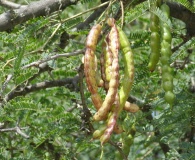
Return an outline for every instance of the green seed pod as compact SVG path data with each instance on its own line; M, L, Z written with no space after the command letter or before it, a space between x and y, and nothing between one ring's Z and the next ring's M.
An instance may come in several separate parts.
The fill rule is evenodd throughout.
M171 108L172 107L175 99L175 96L173 92L169 91L165 93L165 97L164 97L166 102L170 104Z
M98 129L94 131L93 135L93 139L97 139L101 137L103 134L106 128L106 125L104 125Z
M167 65L169 63L170 59L168 56L163 56L163 54L160 58L160 60L162 65Z
M161 49L165 49L172 51L171 50L171 43L167 41L164 39L163 39L161 43ZM161 50L161 51L162 51L163 50Z
M163 40L164 40L170 44L172 38L171 33L171 31L166 30L162 31L164 32L162 36L163 36Z
M161 68L163 73L164 73L168 72L171 76L173 74L173 70L170 66L166 65L163 65L162 68Z
M154 71L159 60L160 52L160 34L159 36L158 32L153 32L151 35L151 43L150 41L151 53L150 58L148 66L150 71Z
M168 57L168 59L171 55L172 54L171 49L168 45L167 47L163 47L161 50L162 55Z
M161 50L161 57L160 59L162 67L162 86L165 92L165 96L164 98L167 103L172 107L172 106L174 102L175 96L173 92L173 72L171 68L169 63L170 59L171 54L172 56L171 46L172 38L171 34L171 30L169 26L166 23L162 22L161 23L161 33L162 37ZM168 5L164 4L162 6L161 4L161 9L164 14L167 18L170 18L170 10Z
M159 26L156 25L156 22L152 21L150 23L150 30L154 32L157 32L158 34L159 30ZM155 15L155 17L156 17L156 16Z
M159 60L160 54L160 35L159 24L159 20L158 16L153 13L151 13L150 16L150 28L151 32L150 43L151 53L148 65L148 67L150 71L154 71ZM152 7L155 8L159 5L160 2L156 1Z
M164 81L163 84L163 88L165 92L167 92L171 90L173 90L173 83L170 81Z
M173 78L172 74L171 74L168 72L164 73L162 75L162 80L163 82L170 81L172 84Z
M165 15L165 16L169 18L170 16L170 9L168 5L166 4L162 4L160 8L161 8L161 9Z
M134 77L134 64L133 53L130 47L130 43L129 43L128 39L125 34L120 27L117 27L119 32L119 35L120 45L123 55L123 61L125 68L124 72L124 76L122 80L121 85L119 92L120 102L120 111L122 110L125 105L125 103L128 97L133 83Z

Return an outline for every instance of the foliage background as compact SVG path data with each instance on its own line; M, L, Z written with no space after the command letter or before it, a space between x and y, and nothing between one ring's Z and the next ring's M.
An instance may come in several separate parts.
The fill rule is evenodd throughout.
M84 42L89 30L88 26L81 30L75 30L75 26L84 21L92 12L87 13L62 23L62 21L68 18L100 4L100 0L82 0L76 5L72 5L62 11L57 11L45 17L39 17L31 19L24 23L15 26L14 29L8 32L0 32L0 83L1 87L0 102L0 159L87 159L100 159L100 155L103 151L103 159L119 159L120 144L119 141L127 135L112 135L110 143L105 144L103 150L98 140L92 140L92 134L88 131L88 127L85 123L83 117L83 107L80 92L78 73L79 66L83 63L81 62L83 52L75 56L57 58L37 66L23 67L30 63L50 57L56 54L72 53L77 50L83 50L85 45ZM174 69L174 80L176 100L173 111L163 99L164 92L161 86L161 80L160 67L151 73L147 68L150 52L149 41L150 37L149 22L149 1L132 1L129 7L132 9L126 9L124 19L124 30L128 37L132 47L134 54L136 72L134 85L128 101L135 102L141 107L141 111L134 114L123 112L120 118L120 122L126 130L130 130L133 125L137 128L134 137L134 141L129 152L128 158L132 160L151 159L184 159L189 160L195 158L195 114L195 107L194 84L190 83L195 76L195 46L194 48L195 41L194 36L188 37L188 41L182 44L187 34L185 23L177 19L172 18L171 24L172 28L173 38L172 48L175 49L170 61ZM95 111L90 98L90 95L85 86L85 79L83 79L84 85L85 102L93 115ZM65 39L65 47L59 47L61 34L65 32L70 36L67 43ZM114 16L121 5L117 2L109 8L112 11L109 16ZM194 5L189 8L187 1L184 0L179 2L190 10L195 13ZM40 82L51 82L51 85L39 89ZM32 1L28 1L19 0L13 2L26 5ZM0 14L4 13L7 9L0 6ZM157 11L153 11L165 21L167 20ZM101 52L100 43L97 47L97 55ZM99 127L95 122L90 121L96 129ZM19 127L22 133L16 131L14 127ZM35 90L28 91L30 85ZM122 61L120 63L121 69L123 66ZM14 129L6 132L5 129ZM65 80L60 84L59 80ZM9 75L13 78L8 80ZM91 27L96 21L90 24ZM117 22L121 23L121 19Z

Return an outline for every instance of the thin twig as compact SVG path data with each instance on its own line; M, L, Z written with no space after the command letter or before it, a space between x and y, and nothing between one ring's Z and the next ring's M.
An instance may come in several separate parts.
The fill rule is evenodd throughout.
M110 2L106 2L104 3L103 3L95 7L89 9L83 12L77 14L69 18L62 20L62 24L63 23L70 20L71 19L73 19L82 15L89 12L97 9L103 6L108 4Z
M74 105L70 108L67 109L66 112L71 112L78 107L77 106L76 104Z
M40 52L43 52L45 47L46 47L46 46L50 41L56 33L61 26L63 24L59 23L56 28L51 35L43 45L44 46L42 46L39 48L26 54L25 56L26 56Z
M110 8L112 3L115 3L111 1L110 1L107 8L105 10L100 16L97 21L100 21L105 13L106 17L108 17L108 12Z
M195 93L195 77L191 77L190 80L190 87L189 88L190 92Z
M158 146L158 142L154 147L148 150L143 156L143 157L136 159L138 160L142 160L146 159L146 157Z
M12 65L8 63L8 65L7 62L3 59L5 58L0 57L0 61L3 61L1 62L6 63L6 65L10 66L8 67L14 67ZM2 69L0 70L3 70L3 66Z
M123 27L124 21L124 8L122 0L120 1L121 9L121 16L122 14L121 21L121 29Z
M90 135L93 130L93 127L90 122L90 118L92 115L85 102L86 101L85 98L84 92L83 81L84 73L83 68L84 68L83 64L81 64L79 70L78 69L79 75L79 83L80 91L81 99L83 107L83 113L81 117L83 121L82 128L84 128L86 131L86 124L87 126L87 130Z
M36 67L45 62L47 62L51 60L57 59L61 57L65 57L76 56L80 54L83 54L84 52L84 50L77 50L77 51L61 54L57 54L52 56L45 59L34 62L33 62L22 67L22 69L24 69L34 66Z
M28 84L32 81L39 76L41 76L39 75L45 72L49 72L48 73L51 77L53 81L54 79L50 74L50 73L53 69L47 64L49 63L44 62L46 63L43 63L38 66L39 70L38 73L36 73L24 82L26 85Z
M128 160L126 156L123 152L121 148L115 143L111 141L108 141L108 143L109 143L117 149L123 158L123 160Z
M22 136L22 137L26 138L30 138L30 136L29 136L23 132L21 131L28 128L27 127L19 128L21 127L17 126L13 128L10 128L0 129L0 132L11 132L9 131L14 132L15 132Z
M181 67L183 69L188 62L189 64L189 58L192 53L192 52L189 51L188 53L190 53L185 57L184 62Z
M0 5L5 7L9 9L18 9L23 6L26 6L24 5L23 5L12 2L5 0L0 0Z
M59 23L56 28L53 32L52 34L47 40L41 48L42 51L45 47L53 37L58 30L61 26L63 24Z
M184 40L182 42L173 48L172 49L172 53L174 53L176 51L182 46L190 40L191 40L192 37L190 36L182 36L180 37Z
M4 66L2 67L2 71L8 64L10 67L14 67L10 64L9 65L10 62L16 59L17 58L13 58L9 60L4 64Z
M1 94L2 96L5 89L6 89L7 85L12 78L14 76L11 74L9 74L6 79L6 80L3 84L1 88L0 96Z

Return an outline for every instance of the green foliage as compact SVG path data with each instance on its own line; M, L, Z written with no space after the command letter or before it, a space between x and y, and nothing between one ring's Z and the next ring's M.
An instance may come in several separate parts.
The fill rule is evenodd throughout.
M137 5L133 8L130 8L129 11L127 11L125 15L126 15L125 17L125 21L129 23L136 19L144 14L145 14L145 13L149 7L148 2L146 1L144 2L143 2Z
M191 80L195 75L195 70L194 66L195 58L195 41L194 37L182 44L183 40L181 37L186 37L186 31L185 24L179 20L173 19L169 21L159 8L152 8L151 6L154 1L124 1L127 6L124 11L124 25L123 29L127 36L134 53L135 73L135 80L130 95L130 100L140 106L140 111L136 113L128 113L123 110L118 122L126 132L122 134L112 134L111 139L111 143L106 143L102 149L99 140L92 140L92 132L88 133L90 128L83 118L83 108L78 79L78 69L82 62L82 55L66 57L61 57L47 62L47 67L43 69L39 65L26 68L22 68L26 65L52 56L56 54L63 54L85 48L85 42L89 29L75 30L74 27L84 21L92 12L72 18L72 16L85 11L100 4L100 1L82 0L76 5L67 8L63 11L59 11L45 17L38 17L29 20L25 23L17 25L14 29L8 32L0 32L0 147L0 159L24 159L29 160L34 159L36 160L43 159L47 160L54 159L66 160L73 159L99 160L102 153L102 159L122 159L120 152L121 144L129 134L133 125L135 125L136 131L133 135L133 142L129 143L131 146L125 146L129 159L133 160L138 159L179 159L190 160L195 158L194 132L195 120L194 114L195 112L195 98L194 93L190 89ZM150 11L158 16L162 22L166 23L173 28L171 31L173 36L172 49L179 47L172 55L169 61L173 70L173 74L174 92L176 96L176 100L172 111L164 100L164 92L161 85L161 67L157 65L157 69L153 72L150 72L147 66L149 61L150 49L150 33L149 25L150 21L149 17ZM47 82L56 82L60 80L67 80L75 77L75 81L61 85L48 86L38 89L30 90L32 86L43 84ZM92 115L96 112L90 98L90 94L86 88L84 78L84 100ZM187 0L169 0L165 2L171 2L185 6L191 12L195 12L194 6ZM100 19L100 22L106 14L111 17L116 13L120 5L117 0ZM65 48L59 48L60 36L65 30L70 37ZM103 124L95 122L90 118L90 124L96 129ZM122 80L123 74L124 64L120 60L120 75ZM22 134L17 132L15 127L20 127L23 134L30 137L26 138ZM169 147L168 152L164 153L161 144ZM98 56L101 52L101 42L97 47ZM8 10L0 6L0 14ZM13 129L4 133L3 129ZM22 4L27 4L23 1L15 1ZM8 75L12 75L12 79L8 80ZM106 92L99 88L101 94ZM179 69L177 62L182 63ZM57 29L58 24L62 26ZM90 26L98 21L94 21ZM107 29L104 25L102 29Z
M184 52L187 52L185 51L191 48L194 48L195 44L195 38L194 37L188 41L180 47L179 48L173 55L173 59L180 57L181 57L182 54L184 54Z
M192 12L193 14L195 11L195 7L189 2L191 1L185 0L169 0L169 1L181 4L182 5ZM193 3L194 3L194 2L193 1Z

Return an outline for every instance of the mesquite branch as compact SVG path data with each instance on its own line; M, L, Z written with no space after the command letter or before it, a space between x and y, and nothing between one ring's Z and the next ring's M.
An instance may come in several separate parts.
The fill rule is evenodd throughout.
M78 85L77 87L79 77L78 76L74 76L76 77L63 79L59 80L47 81L37 83L33 85L29 85L24 87L18 88L17 88L13 90L8 94L6 95L4 100L7 102L8 101L18 96L24 96L32 92L39 91L39 90L53 87L58 87L62 86L66 87L70 89L74 88L78 88Z
M25 5L21 5L16 3L5 0L1 0L0 2L0 6L1 5L4 7L11 9L19 9L21 7L25 7Z
M22 136L22 137L26 138L30 138L30 136L29 136L22 131L22 130L27 129L27 127L23 127L21 128L18 126L11 128L4 128L0 129L0 132L15 132Z
M23 23L32 18L38 17L41 16L45 16L52 13L56 11L63 10L69 6L71 5L75 5L78 1L79 0L61 0L57 1L49 0L42 0L29 3L31 4L26 5L22 5L4 0L0 0L0 5L1 5L7 8L11 8L11 10L3 13L0 16L0 31L7 31L14 28L17 24L19 24ZM171 12L171 16L175 18L179 19L186 23L186 25L187 31L189 35L194 36L195 34L194 25L195 27L195 13L193 13L188 10L184 7L180 5L177 3L168 3L170 2L166 3L169 5ZM86 21L77 26L78 29L82 29L86 27L95 19L100 15L105 8L106 7L102 7L102 8L93 13ZM143 0L142 0L137 3L139 3L143 2ZM125 3L124 4L128 3L128 1ZM104 2L106 1L101 1Z
M79 75L79 82L80 92L82 103L83 108L82 112L83 112L81 115L82 121L83 119L82 128L80 129L85 129L87 132L88 133L90 134L92 132L93 128L92 124L90 122L90 118L92 115L90 111L87 106L84 94L84 92L83 79L84 75L83 66L84 68L83 64L82 64L79 69L78 71Z
M195 29L194 31L195 23L195 13L192 13L192 12L188 10L184 7L183 6L178 4L179 3L171 3L167 2L167 3L170 8L170 15L175 18L178 19L182 20L186 25L187 30L187 34L189 34L191 36L195 36Z
M0 31L7 31L12 29L18 24L19 24L23 23L32 18L38 17L41 16L45 16L50 14L56 11L65 9L67 7L71 5L75 5L77 2L77 0L61 0L57 1L51 0L41 0L39 1L31 2L31 3L25 6L19 7L19 8L8 11L0 15Z
M56 59L61 57L65 57L76 56L80 54L83 54L84 52L84 50L78 50L73 52L61 54L57 54L42 60L39 60L35 62L33 62L29 64L22 67L22 69L24 69L34 66L36 67L45 62L49 62L48 61Z

